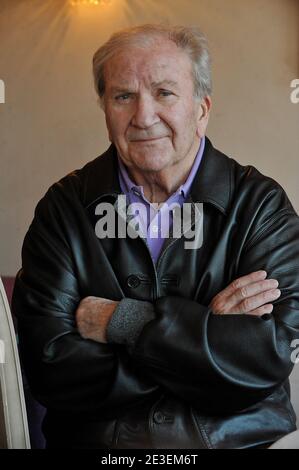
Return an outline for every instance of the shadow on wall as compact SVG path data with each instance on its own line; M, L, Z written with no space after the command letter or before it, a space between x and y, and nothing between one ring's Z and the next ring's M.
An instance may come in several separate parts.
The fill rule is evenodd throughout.
M55 10L55 11L64 9L69 8L70 4L69 0L53 0L45 1L41 2L40 0L1 0L0 7L0 14L4 13L9 14L13 10L18 9L16 8L28 6L29 2L33 7L34 5L37 15L48 10Z
M16 34L11 35L9 39L9 48L7 48L9 54L14 50L15 62L15 68L19 65L17 58L19 56L26 56L26 61L22 60L22 74L37 64L44 69L44 72L48 74L49 69L53 57L59 48L63 47L63 41L68 29L70 20L69 9L72 8L68 0L53 0L40 2L39 0L1 0L0 5L0 24L7 17L8 21L11 14L14 20L14 30ZM29 30L32 44L30 48L30 53L28 53L28 37L24 47L20 40L24 26L24 17L26 17L26 30ZM5 37L3 37L1 46L5 52ZM43 57L43 61L38 61L39 57Z
M175 12L175 8L171 9L168 2L157 2L157 0L147 0L145 9L144 3L139 0L131 0L123 3L126 19L129 25L135 25L141 22L137 19L143 18L142 19L141 23L151 23L153 22L158 23L169 24L173 22L178 23L179 22L176 16ZM152 18L156 18L154 22Z

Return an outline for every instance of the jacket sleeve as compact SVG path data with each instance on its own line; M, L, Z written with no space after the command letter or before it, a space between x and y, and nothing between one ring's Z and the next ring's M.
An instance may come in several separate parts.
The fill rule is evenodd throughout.
M22 363L32 392L36 399L46 407L55 411L80 414L94 418L113 412L117 414L117 409L134 402L134 397L151 388L151 381L141 376L134 368L125 346L99 343L81 338L76 326L75 312L81 299L80 288L74 260L74 254L64 230L63 211L58 209L62 202L59 198L59 189L51 188L37 206L34 219L26 235L22 250L22 267L17 276L13 296L12 310L17 319L19 340ZM152 385L153 391L158 386Z
M246 314L214 315L209 307L192 300L180 297L166 296L158 299L153 306L157 318L147 322L139 335L132 353L135 361L147 375L169 391L194 405L212 413L221 413L238 411L250 406L265 398L287 379L294 365L291 360L292 348L292 341L299 338L299 220L282 189L279 194L269 197L259 209L251 227L240 259L236 278L260 269L266 269L269 278L278 279L281 296L275 303L272 313L259 317Z

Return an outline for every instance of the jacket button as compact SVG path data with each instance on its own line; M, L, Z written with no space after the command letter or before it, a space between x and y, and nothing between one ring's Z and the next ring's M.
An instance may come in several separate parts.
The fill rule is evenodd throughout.
M158 411L154 413L153 418L155 422L155 423L160 424L162 424L164 421L164 414L162 412Z
M130 275L127 279L127 286L131 288L135 288L139 286L140 284L140 279L135 275Z

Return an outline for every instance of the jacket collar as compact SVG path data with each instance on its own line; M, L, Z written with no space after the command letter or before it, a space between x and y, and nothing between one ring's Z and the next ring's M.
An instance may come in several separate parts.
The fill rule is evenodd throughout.
M210 140L206 136L206 141L205 148L201 163L193 181L190 192L190 196L194 202L200 202L212 204L223 213L226 214L230 203L231 185L231 167L229 158L214 148ZM84 197L84 206L88 207L100 199L104 196L116 196L121 193L118 177L118 165L117 154L115 146L111 145L104 154L87 164L82 170Z
M211 142L206 136L206 142L205 149L202 160L197 173L194 179L191 189L191 196L194 202L198 202L209 203L213 205L223 213L226 214L230 205L231 194L232 190L232 181L231 174L232 170L231 159L213 147Z

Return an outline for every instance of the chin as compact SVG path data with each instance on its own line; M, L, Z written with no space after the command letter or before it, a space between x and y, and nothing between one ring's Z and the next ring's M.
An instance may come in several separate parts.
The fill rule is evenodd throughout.
M134 162L136 167L143 171L152 171L157 172L162 170L171 164L172 160L169 155L163 155L159 152L147 152L140 155L135 155L132 159Z
M131 161L135 163L136 167L144 171L160 171L166 167L170 165L173 159L173 153L169 147L169 145L165 145L165 140L161 146L162 140L153 144L143 145L138 148L131 149Z

